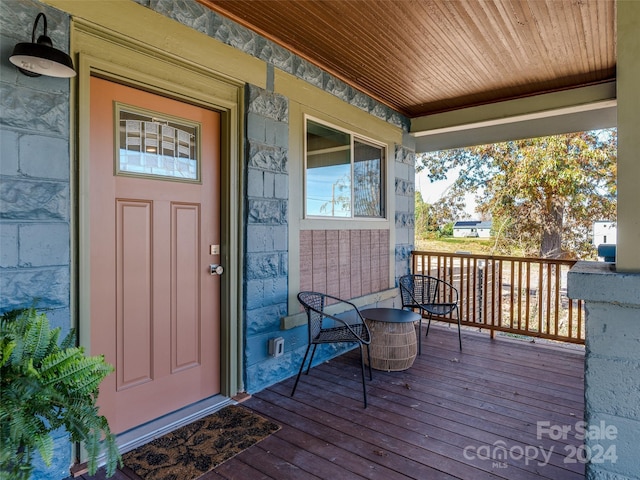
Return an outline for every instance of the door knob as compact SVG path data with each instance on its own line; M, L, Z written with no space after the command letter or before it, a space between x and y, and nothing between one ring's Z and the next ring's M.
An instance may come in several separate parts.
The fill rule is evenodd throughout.
M211 264L210 267L210 274L213 275L222 275L224 272L224 267L218 264Z

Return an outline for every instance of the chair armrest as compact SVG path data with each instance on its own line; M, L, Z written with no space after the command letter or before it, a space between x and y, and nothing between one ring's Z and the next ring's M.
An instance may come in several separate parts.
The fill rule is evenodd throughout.
M364 339L357 333L356 333L352 327L354 325L363 325L368 332L368 327L356 305L349 301L341 299L337 297L325 294L325 297L335 300L335 304L344 304L349 306L350 308L338 314L340 316L330 314L310 306L307 307L313 311L322 316L322 323L326 319L330 319L345 327L357 338L363 343L368 344L369 340ZM355 317L356 323L348 323L345 318L340 318L341 315L343 317L348 316L353 318L353 312L355 312Z
M456 287L454 286L450 283L444 280L438 280L444 284L455 293L454 300L453 302L442 302L445 303L457 304L459 299L459 293Z

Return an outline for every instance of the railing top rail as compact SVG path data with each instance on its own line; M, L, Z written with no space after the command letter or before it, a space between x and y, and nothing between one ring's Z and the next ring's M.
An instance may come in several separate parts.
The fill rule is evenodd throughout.
M566 292L566 271L575 264L577 260L509 256L413 250L412 255L412 271L438 275L453 283L461 294L458 315L462 324L489 330L492 336L498 331L565 342L584 344L584 303L578 299L568 299ZM445 318L442 320L456 322L454 318Z
M528 263L546 263L573 266L578 260L545 258L535 257L526 257L506 256L483 254L474 254L431 251L421 251L415 250L411 252L411 256L420 255L428 255L433 256L452 257L473 258L483 260L517 261Z

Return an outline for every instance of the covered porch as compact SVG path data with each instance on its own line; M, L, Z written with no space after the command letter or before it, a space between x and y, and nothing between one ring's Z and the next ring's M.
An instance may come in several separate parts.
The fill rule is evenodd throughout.
M1 31L7 48L25 40L24 26L42 9L48 13L55 44L70 52L80 67L76 81L23 78L8 61L3 61L3 185L9 193L3 228L2 285L8 293L1 306L6 310L42 297L42 306L53 309L56 325L79 328L79 345L90 346L90 255L77 256L88 228L85 173L89 164L89 78L106 76L140 85L173 98L192 99L224 112L222 231L227 235L220 241L226 271L221 284L223 395L230 397L244 391L254 395L245 405L281 424L284 429L226 463L205 478L553 478L583 477L578 454L600 444L576 438L577 421L617 427L618 461L589 465L589 478L635 478L640 459L632 453L638 429L638 361L640 269L637 181L640 177L637 86L640 7L637 2L494 2L497 9L457 2L412 2L426 12L396 23L395 2L364 2L364 9L344 8L360 16L350 24L368 26L359 19L367 15L401 52L364 46L365 56L353 48L353 28L342 28L346 41L328 43L328 50L345 60L344 51L369 59L373 68L351 75L286 42L274 43L268 29L246 30L252 23L236 14L236 23L213 12L214 4L245 5L250 13L268 18L253 2L124 0L89 2L62 0L0 0L9 13ZM300 255L306 233L338 231L336 220L304 219L304 132L307 115L386 144L387 212L375 227L388 235L384 284L368 298L389 304L398 276L408 273L414 241L414 155L423 151L504 139L616 124L619 132L619 237L616 265L585 266L569 275L570 297L590 302L586 354L554 351L538 344L518 343L465 331L463 354L456 350L456 330L433 331L412 369L402 373L378 372L370 386L370 408L362 410L356 369L347 368L348 354L322 365L304 380L293 400L288 395L303 347L304 329L282 321L297 315L296 293L301 290ZM37 477L56 480L65 476L77 453L62 431L55 439L56 464ZM332 18L322 24L320 38L337 38L328 28L342 18L319 2L266 2L296 12L287 5L314 5ZM429 42L423 46L397 40L418 17L433 21L411 38ZM577 45L548 50L549 43L527 33L540 31L552 39L564 31ZM430 94L398 104L382 93L406 93L421 83ZM555 451L547 466L524 458L525 446ZM555 58L564 67L568 62L562 52L587 70L569 75L547 68ZM269 338L286 338L285 357L277 360L266 353ZM532 89L523 89L527 81L500 74L495 65L517 74L530 65ZM571 428L556 444L537 430L539 421L544 428ZM584 28L590 42L555 23L559 17ZM376 93L369 81L378 71L393 82ZM367 220L344 220L343 229L372 230ZM408 75L386 63L393 58L408 59ZM273 13L275 29L300 25ZM31 191L51 192L47 203L32 202ZM436 60L453 69L457 83L442 71ZM405 55L406 51L427 52L422 62ZM567 7L576 15L554 15L552 9ZM372 10L373 3L393 10L380 15ZM489 57L477 46L495 47L495 57ZM450 34L477 32L477 41ZM497 78L509 80L514 90L495 84ZM441 32L444 43L439 46L430 32ZM520 31L520 49L508 39ZM378 45L382 35L361 35ZM544 10L541 17L527 15L535 7ZM415 65L425 66L426 74L415 74ZM477 58L477 69L461 60ZM589 405L583 416L583 388ZM124 469L119 479L134 477ZM398 88L400 78L409 86ZM551 77L538 77L546 69Z
M294 379L290 378L256 394L242 404L281 425L282 429L206 474L202 479L344 479L348 478L395 479L405 478L426 479L583 479L584 471L581 431L584 403L584 351L581 347L517 340L501 337L494 339L473 329L463 331L463 352L458 349L457 329L453 326L433 325L428 337L422 337L423 351L410 369L402 372L374 371L373 382L367 382L370 406L363 410L358 362L354 351L313 368L309 376L303 376L294 398L289 397ZM140 478L124 467L114 478L120 480ZM104 478L101 472L95 477L82 476L84 480Z

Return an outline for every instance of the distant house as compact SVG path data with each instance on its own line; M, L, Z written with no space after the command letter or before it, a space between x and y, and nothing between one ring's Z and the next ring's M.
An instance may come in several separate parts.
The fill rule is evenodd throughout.
M617 226L616 222L606 221L596 221L593 225L593 245L597 247L602 244L617 244Z
M464 221L458 221L454 224L453 233L454 238L490 238L491 233L492 221L466 220Z

